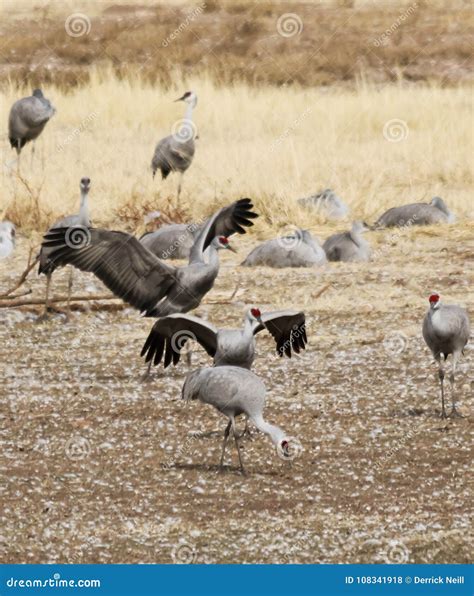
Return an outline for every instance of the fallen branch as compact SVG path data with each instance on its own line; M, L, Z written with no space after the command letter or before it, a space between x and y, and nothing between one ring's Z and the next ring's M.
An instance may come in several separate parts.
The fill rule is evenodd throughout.
M14 299L31 294L33 290L29 289L27 291L21 292L17 294L7 295L0 295L0 300L10 300Z
M13 300L0 302L0 308L12 308L22 306L41 305L45 305L45 298L39 299ZM121 300L118 298L109 294L105 294L103 295L83 295L71 297L71 301L90 301L113 300ZM48 299L50 303L63 302L67 302L68 298L67 296L59 296Z
M37 259L33 259L31 258L35 248L30 248L27 267L13 287L11 288L5 293L0 295L0 298L9 298L11 294L17 290L25 281L27 277L30 272L35 266L37 262Z

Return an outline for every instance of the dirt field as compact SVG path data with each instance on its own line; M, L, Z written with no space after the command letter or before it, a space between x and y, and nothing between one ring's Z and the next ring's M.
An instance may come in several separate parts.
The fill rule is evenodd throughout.
M291 464L279 460L268 438L256 433L245 444L243 454L249 476L239 474L234 450L223 475L217 469L225 420L210 408L198 403L182 405L180 391L187 369L184 363L174 370L156 372L148 384L139 381L144 369L138 353L152 323L128 309L116 312L74 312L69 324L61 314L39 325L33 312L0 309L0 368L3 447L2 458L7 470L2 492L1 562L150 563L155 562L284 563L403 562L468 563L473 551L469 522L472 501L467 486L472 458L472 347L468 349L459 371L458 394L462 412L471 417L441 421L434 364L421 338L420 327L430 289L437 288L447 301L465 304L472 310L472 225L464 221L455 225L403 231L386 244L387 233L368 234L378 256L371 264L333 264L322 270L254 270L234 267L254 242L252 237L235 239L241 255L226 258L215 287L197 311L219 325L239 325L245 305L254 304L265 310L290 306L304 309L308 317L309 349L291 361L274 358L269 337L260 335L255 369L269 388L265 416L302 442L302 449ZM1 278L10 285L24 268L26 242L20 238L18 251ZM98 292L98 282L78 272L75 293ZM67 270L54 274L55 294L66 292ZM43 291L44 280L34 277L26 284L37 297ZM193 366L205 365L209 360L201 351L194 356ZM232 304L214 304L227 300L239 282L239 291ZM332 230L327 227L314 230L323 237ZM313 297L329 283L329 288L318 298Z

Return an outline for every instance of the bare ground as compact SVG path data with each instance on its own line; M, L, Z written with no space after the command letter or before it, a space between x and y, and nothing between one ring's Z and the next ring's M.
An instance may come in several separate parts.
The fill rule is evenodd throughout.
M183 405L179 395L187 369L184 363L174 370L155 371L152 382L139 383L144 367L138 355L152 321L140 318L133 310L74 312L68 324L60 314L40 325L31 310L0 309L0 349L2 456L6 471L0 494L0 563L170 563L176 561L202 563L373 563L378 562L469 563L474 549L468 523L473 504L467 487L472 459L472 349L468 348L459 372L458 397L465 419L440 420L435 368L419 332L429 290L435 288L449 301L473 306L467 291L472 280L472 224L369 234L377 254L370 264L334 264L322 270L237 269L235 257L226 258L216 286L198 312L219 325L237 326L245 306L254 303L264 310L285 307L304 308L308 316L309 344L305 353L289 361L274 358L270 338L260 335L255 369L269 389L265 416L301 441L302 450L291 464L279 460L267 438L255 432L242 451L249 475L238 474L235 450L224 474L217 469L225 420L210 408L198 403ZM2 284L9 286L25 268L26 240L21 238L14 259L0 264ZM98 282L77 272L75 292L102 291ZM56 294L66 291L68 271L57 271L53 281ZM256 241L255 236L236 239L242 257ZM33 275L26 285L40 297L44 281ZM238 281L241 287L232 304L211 304L228 299ZM205 365L209 361L203 352L195 352L193 366ZM314 297L327 283L331 285L319 298Z

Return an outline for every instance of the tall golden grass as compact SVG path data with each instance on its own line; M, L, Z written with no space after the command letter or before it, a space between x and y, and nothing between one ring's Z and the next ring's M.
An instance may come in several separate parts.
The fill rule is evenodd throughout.
M78 211L79 178L86 175L92 178L91 205L94 223L135 230L145 212L155 209L169 210L174 204L177 180L173 174L166 181L152 180L150 162L156 142L171 131L172 125L183 116L183 104L173 102L186 88L195 90L199 98L194 118L199 136L195 158L184 179L181 218L197 219L222 204L243 196L252 197L263 216L259 230L276 230L289 224L315 226L322 220L297 206L296 199L330 186L350 205L353 217L371 220L390 206L442 196L460 218L472 217L472 158L473 150L471 89L467 87L445 88L427 85L408 88L402 84L376 88L361 80L354 90L339 88L323 89L262 87L257 89L241 82L223 87L215 84L209 76L176 81L172 88L149 85L138 77L119 80L111 71L92 70L89 84L67 93L51 85L44 90L58 110L37 142L36 156L31 168L31 143L22 152L21 179L16 175L15 152L9 148L5 125L1 140L2 186L0 212L26 231L42 231L59 216ZM31 91L11 83L0 96L0 121L6 124L11 103ZM402 120L402 139L395 142L384 137L384 129L391 120Z

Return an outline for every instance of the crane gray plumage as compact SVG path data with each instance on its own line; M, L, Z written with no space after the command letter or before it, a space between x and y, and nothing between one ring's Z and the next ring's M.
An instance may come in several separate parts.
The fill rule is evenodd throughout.
M370 257L370 247L368 243L361 235L370 229L364 222L357 221L354 222L350 231L335 234L329 237L323 244L323 248L326 254L328 261L343 261L347 262L364 261L368 261Z
M189 259L190 252L196 238L201 228L200 224L192 223L190 224L167 224L152 232L147 232L140 237L140 241L148 250L161 259Z
M35 141L44 129L47 123L55 113L55 109L49 100L45 98L41 89L35 89L31 96L20 99L15 102L11 108L9 115L8 128L8 134L11 147L14 148L19 156L23 147L30 141Z
M313 210L324 213L329 219L343 219L349 212L349 208L337 194L332 189L328 189L307 197L298 199L298 204L304 208Z
M161 260L151 252L135 237L123 232L92 228L88 230L88 241L81 247L69 247L65 239L69 228L54 229L45 236L43 246L54 249L50 256L56 265L69 263L81 270L94 273L116 296L148 316L160 317L179 312L187 312L197 307L206 293L211 289L219 271L218 249L231 249L227 238L235 233L244 234L245 228L253 225L252 219L257 217L250 199L245 197L219 210L204 224L191 249L188 265L181 267L175 267Z
M294 233L287 236L269 240L265 242L253 249L240 265L249 267L258 266L267 266L275 268L294 267L307 267L320 266L326 263L327 259L324 251L317 241L308 230L296 229Z
M78 213L61 218L56 221L47 232L48 234L56 230L67 228L72 229L76 227L86 235L86 230L91 225L88 202L88 197L90 189L91 181L87 176L80 179L80 207ZM46 274L45 310L41 318L46 318L48 313L51 278L57 264L51 257L54 250L53 248L42 245L38 256L39 264L38 274ZM71 267L68 285L68 289L67 312L69 317L70 300L72 289L73 271Z
M428 203L415 203L389 209L374 223L374 228L395 227L400 227L416 225L429 225L443 223L453 223L456 218L454 214L450 212L446 204L441 197L435 197Z
M442 407L441 417L446 418L444 394L444 379L445 375L443 363L451 353L452 357L452 371L450 377L452 392L452 411L450 416L459 416L455 404L455 395L454 391L456 367L459 359L470 337L470 324L468 315L465 309L457 305L441 304L439 294L432 294L429 299L430 307L423 320L422 332L425 341L438 364L438 373L440 384Z
M3 259L9 257L15 249L16 239L16 229L14 224L7 220L3 220L5 221L0 222L0 259Z
M250 369L255 358L255 335L266 328L271 333L275 341L277 354L291 358L292 352L298 353L305 348L307 341L304 313L295 311L280 311L261 313L259 309L251 309L246 314L243 327L239 329L218 329L210 323L192 315L176 314L159 319L154 325L142 349L141 356L145 356L145 361L158 365L163 359L165 368L172 363L176 365L180 361L181 351L189 340L197 340L200 344L213 359L214 366L230 365Z
M192 114L193 110L197 104L197 97L194 92L189 91L175 101L184 101L187 105L185 116L176 132L160 140L156 146L151 164L153 178L157 170L161 171L162 179L166 179L171 172L177 172L181 175L178 187L178 201L181 191L182 181L182 177L184 173L191 165L195 152L195 130L192 118Z
M238 454L241 472L245 473L239 446L239 438L236 432L235 418L243 414L262 432L268 435L282 457L290 459L290 446L292 439L286 436L284 431L277 426L267 423L263 417L266 389L262 381L252 372L246 369L233 366L220 366L211 368L203 368L192 372L187 377L182 390L182 398L186 400L197 400L211 405L229 419L224 435L220 464L221 470L223 467L225 450L230 431L232 430Z

